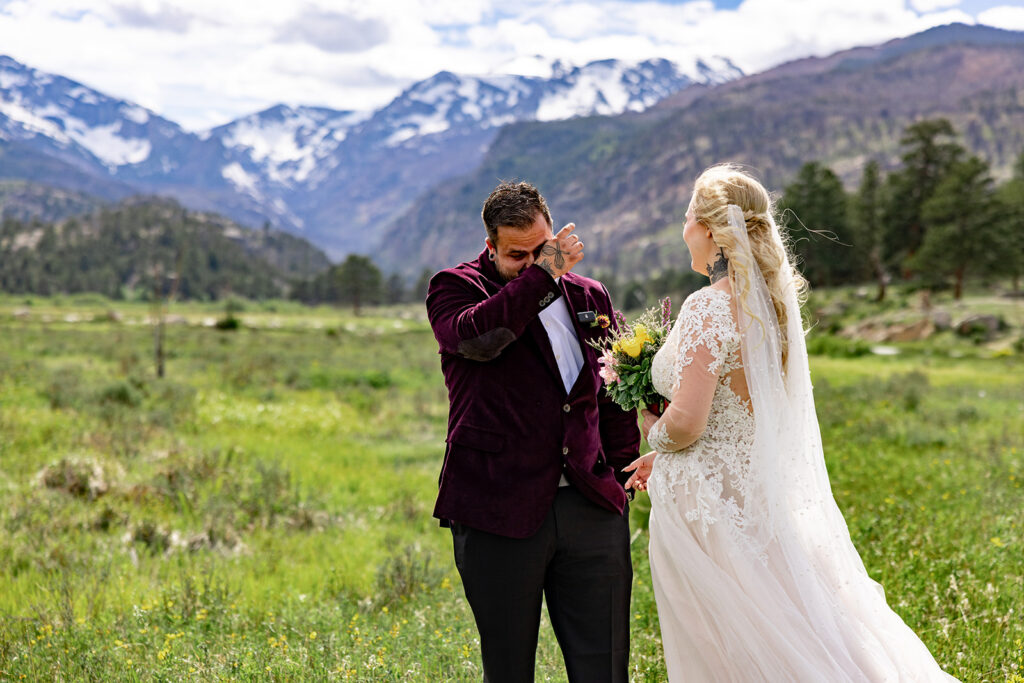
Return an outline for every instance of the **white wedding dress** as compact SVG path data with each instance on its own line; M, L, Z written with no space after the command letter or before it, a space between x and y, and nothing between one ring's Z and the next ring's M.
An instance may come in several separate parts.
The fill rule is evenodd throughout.
M750 308L737 307L730 292L709 286L688 297L652 368L654 387L668 399L681 384L716 381L707 427L695 442L674 452L662 419L651 432L649 442L658 453L648 483L651 505L649 554L669 681L806 682L877 681L955 681L943 672L922 642L886 604L882 588L867 575L833 499L825 473L795 295L791 297L789 362L785 374L775 356L782 341L765 344L762 329L777 333L774 311L767 308L762 278L760 290L754 286ZM744 355L760 358L756 377L748 378Z

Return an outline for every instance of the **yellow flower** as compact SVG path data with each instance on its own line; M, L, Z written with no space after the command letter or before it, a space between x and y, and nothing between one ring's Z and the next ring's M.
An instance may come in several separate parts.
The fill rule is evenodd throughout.
M641 344L652 341L646 326L642 325L638 325L633 328L634 336Z
M620 344L621 348L626 354L632 358L637 358L641 353L643 346L643 342L635 337L621 340Z
M611 347L611 351L614 353L617 353L621 351L621 346L619 342L614 342Z

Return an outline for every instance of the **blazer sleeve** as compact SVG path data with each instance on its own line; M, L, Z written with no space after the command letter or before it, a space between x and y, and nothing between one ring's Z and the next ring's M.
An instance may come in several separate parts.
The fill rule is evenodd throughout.
M440 271L430 282L426 302L428 317L441 352L454 354L471 360L485 362L497 358L505 347L520 336L535 317L561 295L558 285L548 272L536 265L532 265L520 275L506 284L495 294L488 296L480 286L452 271Z
M601 441L608 464L613 468L617 480L624 485L630 476L630 472L623 472L622 469L638 457L641 438L637 422L637 415L635 410L626 411L611 399L602 385L598 399ZM612 304L606 288L602 285L604 295L603 310L615 326Z

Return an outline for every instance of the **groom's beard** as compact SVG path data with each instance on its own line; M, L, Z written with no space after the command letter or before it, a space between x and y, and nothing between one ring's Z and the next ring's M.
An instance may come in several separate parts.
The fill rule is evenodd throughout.
M504 268L496 263L496 268L499 274L506 283L509 282L519 276L528 266L524 266L517 271L504 269Z

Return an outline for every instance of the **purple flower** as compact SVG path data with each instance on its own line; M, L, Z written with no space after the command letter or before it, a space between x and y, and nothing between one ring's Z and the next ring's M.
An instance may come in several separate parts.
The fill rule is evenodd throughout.
M614 314L617 326L620 332L628 336L632 335L632 331L630 327L627 323L621 311L617 310L614 310Z
M666 297L661 300L662 325L666 330L669 328L671 320L671 301L669 297Z

